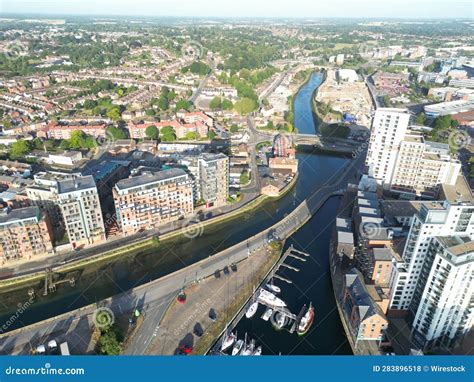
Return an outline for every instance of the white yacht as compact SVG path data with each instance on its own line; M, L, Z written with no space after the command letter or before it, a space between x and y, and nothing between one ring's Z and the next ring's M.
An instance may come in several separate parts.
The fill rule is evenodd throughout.
M261 288L258 296L258 300L261 302L274 307L286 307L286 303L282 300L277 297L272 293L266 290L262 289Z
M267 308L267 309L264 314L263 314L261 318L265 321L268 321L273 313L273 309L271 308Z
M226 351L228 349L233 345L237 338L237 336L233 333L228 334L226 333L224 338L222 342L221 349L222 352Z
M246 317L248 318L252 318L255 314L258 308L258 302L255 302L250 305L245 314Z

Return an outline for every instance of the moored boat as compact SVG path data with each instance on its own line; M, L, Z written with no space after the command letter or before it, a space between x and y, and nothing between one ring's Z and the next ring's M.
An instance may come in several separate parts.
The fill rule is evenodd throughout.
M246 317L248 318L252 318L255 314L258 308L258 302L255 302L250 305L245 314Z
M261 302L274 307L286 307L286 303L284 301L277 297L272 293L264 289L260 289L259 295L258 296L258 300Z
M267 308L267 309L264 314L263 314L261 318L265 321L268 321L273 313L273 309L271 308Z
M251 355L256 356L261 356L262 354L262 347L260 346L258 346L255 350L253 354Z
M232 356L236 356L241 352L244 345L244 341L242 340L238 340L234 345L233 349L232 350Z
M233 345L237 338L236 334L232 333L228 334L226 334L222 342L221 349L222 352L226 351L228 349Z
M275 293L279 293L281 292L281 288L277 286L272 283L267 283L266 285L267 289L268 289L273 292Z
M310 302L310 305L307 311L303 317L302 318L297 328L297 331L298 335L305 335L311 326L314 318L314 308Z

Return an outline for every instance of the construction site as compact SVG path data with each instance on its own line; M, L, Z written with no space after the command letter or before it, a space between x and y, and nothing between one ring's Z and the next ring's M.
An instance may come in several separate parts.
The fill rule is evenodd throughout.
M329 123L347 122L354 126L365 127L369 128L371 119L372 101L368 90L364 81L353 71L349 69L344 69L344 71L354 73L351 76L341 75L342 70L337 70L329 69L326 73L326 79L317 92L316 103L324 105L330 105L330 109L323 113L320 116L324 122ZM322 109L329 109L323 107Z

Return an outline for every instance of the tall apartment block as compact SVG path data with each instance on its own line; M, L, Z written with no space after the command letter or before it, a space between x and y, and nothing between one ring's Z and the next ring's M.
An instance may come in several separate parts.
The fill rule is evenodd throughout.
M198 161L198 173L195 181L199 184L199 199L204 200L209 207L217 207L226 205L229 195L229 158L225 155L221 153L215 154L204 153L199 156Z
M153 229L165 224L193 214L194 210L193 197L193 182L190 176L184 171L180 169L172 169L143 175L122 180L117 183L113 191L118 223L124 236L130 235L145 229Z
M426 256L410 307L410 311L413 317L413 340L421 347L434 345L448 347L452 345L453 340L462 336L470 330L474 324L474 243L469 236L446 236L441 237L434 237L427 249Z
M70 244L74 248L84 245L100 242L105 240L105 232L104 225L98 192L95 182L92 176L87 176L58 182L58 200Z
M426 141L424 140L423 136L415 134L407 134L401 143L398 155L390 185L391 190L398 193L416 195L425 198L434 198L438 193L441 184L455 185L461 169L461 163L457 160L453 159L450 154L449 145Z
M366 165L369 169L369 173L377 180L379 184L389 185L393 175L400 145L407 131L410 115L408 111L403 109L381 108L376 110L372 124L371 134L366 161Z
M461 163L450 155L449 145L426 141L421 135L413 133L408 130L409 114L405 109L378 109L374 116L370 141L366 161L366 165L378 183L383 185L384 189L401 194L405 197L413 198L417 196L428 199L435 198L442 184L455 185L461 168Z
M445 202L428 202L420 203L420 208L413 218L402 256L402 261L398 264L391 278L392 299L390 309L399 310L408 310L412 301L415 290L428 250L429 245L434 237L449 236L457 236L461 235L465 236L474 237L474 223L473 219L474 209L473 203L465 202L443 201Z
M53 237L51 225L48 215L41 212L38 206L34 206L12 210L5 210L0 213L0 259L5 261L26 258L37 255L43 255L53 253L53 247L52 243Z

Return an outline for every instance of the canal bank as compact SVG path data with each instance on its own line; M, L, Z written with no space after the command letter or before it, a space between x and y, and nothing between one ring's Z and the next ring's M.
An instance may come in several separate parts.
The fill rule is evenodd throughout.
M23 313L16 327L25 325L63 313L118 294L164 276L217 253L247 239L278 222L304 200L312 192L320 188L342 167L349 162L344 158L306 153L299 153L299 176L295 187L277 201L268 199L258 207L239 216L239 225L232 220L206 228L195 238L176 238L160 243L159 248L145 249L132 256L118 258L106 264L100 264L73 272L77 281L75 287L61 286L56 293L44 297L40 295L43 285L41 281L32 286L37 292L38 298L36 303ZM296 122L299 132L315 134L315 127L310 105L311 95L320 82L319 74L314 74L295 99ZM3 303L0 320L5 321L15 312L17 303L28 299L28 287L0 295ZM314 235L307 232L308 237L304 240L311 241ZM300 113L307 113L306 118L298 118ZM328 306L334 306L334 302L328 301Z
M66 274L82 268L108 262L118 257L132 256L142 250L158 249L160 244L177 237L193 234L207 228L212 228L213 225L235 219L244 214L258 207L267 200L277 201L291 191L297 182L298 173L280 192L278 196L273 196L261 195L249 201L238 209L195 224L184 227L161 235L157 235L159 242L155 242L153 237L141 241L131 245L97 254L75 262L50 268L50 269L59 279L61 274ZM0 281L0 294L22 286L31 284L45 279L45 273L42 271L23 276L14 277Z

